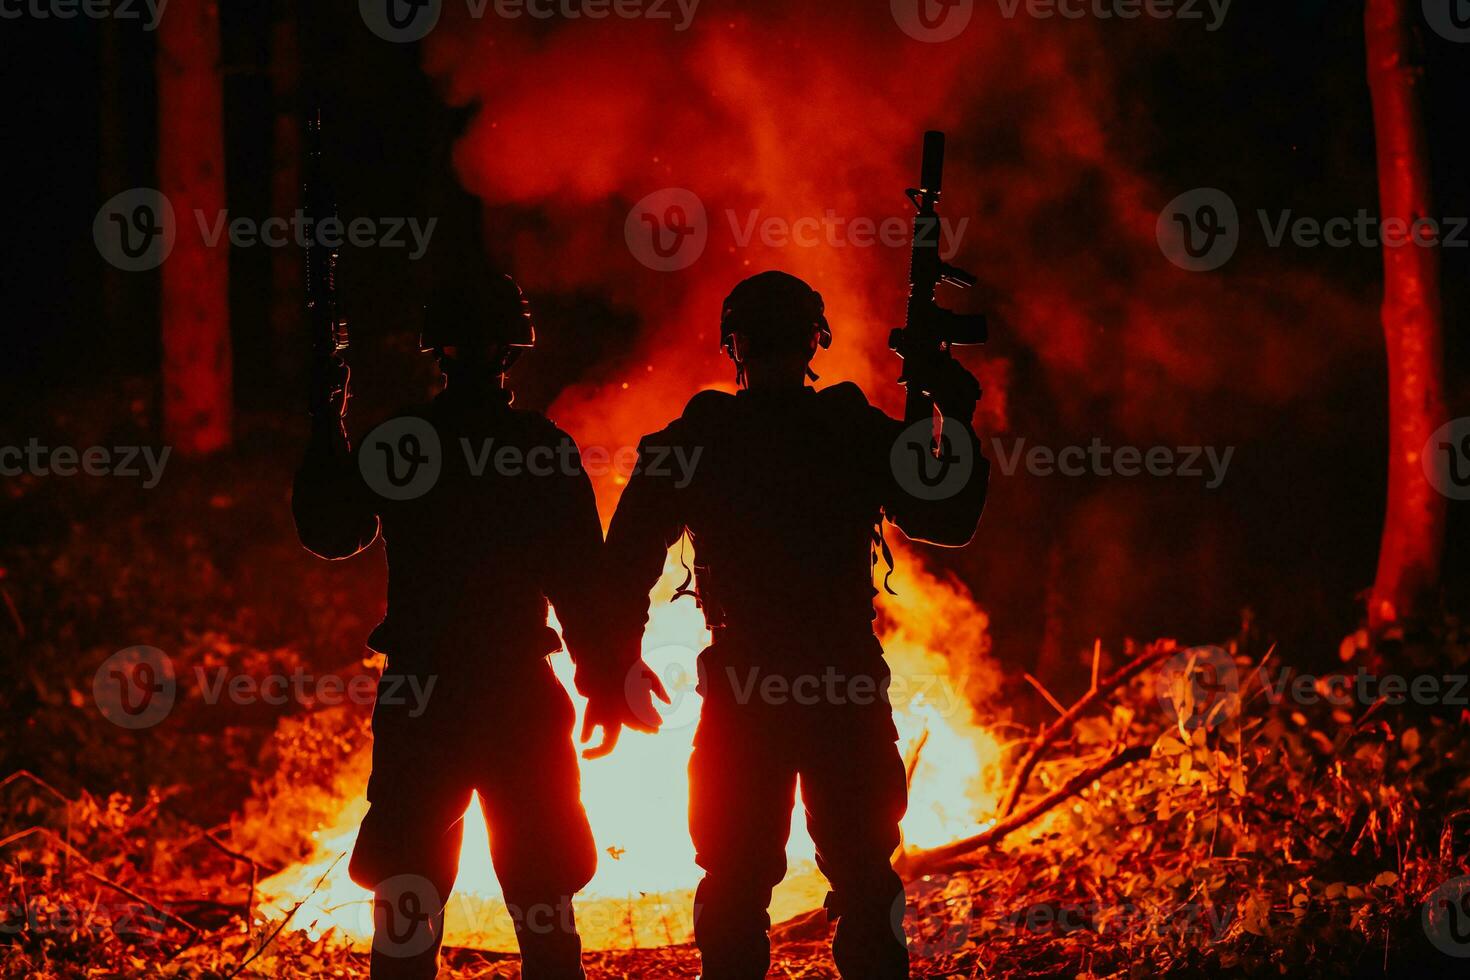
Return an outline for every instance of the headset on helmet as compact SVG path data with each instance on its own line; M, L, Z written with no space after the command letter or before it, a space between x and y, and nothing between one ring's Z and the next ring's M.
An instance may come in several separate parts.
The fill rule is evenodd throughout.
M810 336L810 331L816 331L820 348L829 348L832 341L831 328L825 316L825 304L820 294L801 279L781 271L768 271L750 277L738 283L723 302L720 327L721 347L738 364L735 335L741 333L757 338L773 336L777 333L801 334L803 339Z
M509 276L499 275L454 282L437 290L425 308L420 348L423 352L440 352L444 348L488 342L501 344L506 348L507 368L522 352L535 347L535 330L528 302L516 282Z

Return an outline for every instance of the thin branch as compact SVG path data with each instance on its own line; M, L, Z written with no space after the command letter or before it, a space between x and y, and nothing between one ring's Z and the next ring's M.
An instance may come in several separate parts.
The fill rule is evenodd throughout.
M261 955L275 940L298 911L317 891L347 852L343 852L337 856L317 881L308 895L296 903L279 924L258 948L237 967L225 980L232 980L242 972L247 966Z
M122 894L147 907L155 912L165 919L179 925L196 937L200 934L200 929L178 916L155 904L134 891L91 870L86 870L84 874L95 881Z
M25 780L46 791L68 806L76 802L63 794L38 776L28 770L23 769L13 772L0 781L0 790L18 780Z
M1044 699L1057 711L1059 715L1064 715L1067 711L1062 705L1045 687L1039 680L1029 673L1024 673L1024 679L1033 686Z
M1012 832L1028 824L1114 770L1149 757L1151 753L1150 746L1134 746L1123 750L1107 760L1076 775L1056 790L976 835L926 851L902 855L896 863L897 870L907 879L939 871L982 848L997 845Z
M1100 682L1069 709L1036 735L1028 752L1019 765L998 811L1002 818L1009 816L1015 809L1031 775L1045 753L1060 735L1072 725L1086 710L1143 671L1177 651L1173 645L1159 644L1150 648Z
M88 865L95 863L84 854L59 837L56 833L48 828L36 826L10 835L0 840L0 849L35 833L48 838L62 849L64 853L75 856Z
M204 831L202 837L222 853L238 862L246 864L250 867L250 885L245 910L245 921L248 928L253 916L254 905L260 870L260 865L252 858L227 846L217 837L213 831Z

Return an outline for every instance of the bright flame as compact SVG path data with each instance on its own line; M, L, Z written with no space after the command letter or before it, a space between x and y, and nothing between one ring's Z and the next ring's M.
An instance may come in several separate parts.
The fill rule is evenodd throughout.
M691 935L692 891L699 877L687 829L687 764L700 703L694 691L695 659L710 637L692 600L669 601L684 572L672 551L654 597L643 652L668 685L673 702L658 736L626 733L612 756L582 765L583 799L600 848L598 873L577 900L577 919L588 948L642 947L687 941ZM1001 747L991 734L974 723L966 691L973 680L955 666L985 666L987 618L962 587L925 573L908 548L899 547L893 583L898 595L883 598L883 636L894 679L892 694L901 744L909 754L922 740L903 829L907 847L930 847L976 831L992 813L998 797ZM316 937L332 929L361 947L372 934L369 895L347 878L345 854L351 850L366 804L361 794L344 802L338 818L318 834L314 856L262 883L261 917L277 920L302 901L290 924ZM485 824L476 799L467 811L459 875L445 924L448 945L514 950L514 935L491 868ZM819 905L827 887L813 864L814 848L801 820L797 803L788 851L789 872L772 901L775 922ZM564 651L551 658L557 674L571 691L571 663ZM586 703L575 696L579 717Z

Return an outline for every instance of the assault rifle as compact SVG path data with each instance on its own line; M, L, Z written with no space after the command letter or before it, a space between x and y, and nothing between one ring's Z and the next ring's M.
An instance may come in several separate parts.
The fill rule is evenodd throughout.
M988 333L985 316L977 314L960 314L938 306L934 293L940 282L963 288L974 286L977 280L969 273L941 260L941 222L937 210L942 191L945 134L934 130L924 133L920 187L905 190L916 211L913 222L909 293L905 325L890 332L889 347L904 360L899 382L906 386L905 422L934 417L932 394L934 384L953 347L985 343ZM938 449L942 420L935 419L935 445Z
M305 248L305 305L311 338L311 355L309 408L315 424L341 430L350 394L350 370L347 360L349 341L347 322L339 316L336 277L338 248L322 242L322 223L338 217L334 191L326 176L323 156L321 111L318 106L310 112L307 122L307 155L303 186L303 215L309 238Z

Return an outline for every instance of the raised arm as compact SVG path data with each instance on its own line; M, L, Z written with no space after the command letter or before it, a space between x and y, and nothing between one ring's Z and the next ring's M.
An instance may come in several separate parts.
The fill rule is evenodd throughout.
M987 498L990 468L972 421L981 390L972 375L956 362L951 361L933 398L944 416L942 460L925 458L931 423L925 418L898 423L882 415L886 445L878 451L887 451L892 478L884 508L886 517L911 539L948 547L962 547L973 539Z
M299 540L312 553L326 559L344 559L361 552L377 539L380 526L376 500L361 478L355 457L340 429L319 428L314 433L304 459L294 478L291 506Z

